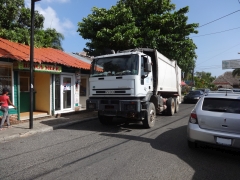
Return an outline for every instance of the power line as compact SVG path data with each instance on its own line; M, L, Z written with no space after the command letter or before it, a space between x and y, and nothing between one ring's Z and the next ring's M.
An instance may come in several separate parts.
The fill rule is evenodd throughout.
M213 58L222 54L227 51L228 51L233 48L239 45L240 45L240 43L239 43L235 45L220 53L208 59L197 64L196 65L196 66L205 62L212 59Z
M239 29L240 27L235 27L237 28L234 28L222 31L211 33L197 36L192 36L192 38L195 37L200 37L205 36L212 35L225 32L237 29ZM240 1L240 0L239 0L239 1Z
M196 72L199 70L212 69L212 67L208 67L210 68L196 68L195 71ZM217 66L219 67L214 67L214 69L219 69L223 67L221 66Z
M213 65L209 65L197 66L203 68L204 67L217 66L220 64L211 64Z
M207 68L205 69L214 68L218 68L222 67L222 64L217 64L219 65L206 66L196 66L195 69L204 69Z
M199 27L199 28L214 22L224 18L230 15L240 11L240 10L236 10L238 11L235 11L231 13L217 19L207 23L200 26ZM240 2L239 1L239 3L240 3Z
M198 68L201 69L206 68L210 68L211 67L212 68L221 66L219 64L218 65L214 65L204 66L200 66L194 67L198 69Z

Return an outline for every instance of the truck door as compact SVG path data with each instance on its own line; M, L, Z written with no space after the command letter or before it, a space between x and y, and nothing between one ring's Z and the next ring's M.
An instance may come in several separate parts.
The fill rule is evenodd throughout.
M141 69L140 74L141 72L140 80L141 78L141 86L143 86L144 91L147 92L151 90L152 90L152 72L145 72L144 70L146 63L150 63L150 59L149 59L150 57L147 58L147 56L141 56Z
M147 75L144 71L144 65L147 61L147 59L143 56L141 56L141 72L140 70L141 74L140 78L141 80L141 85L144 85L144 82L145 78L142 78Z

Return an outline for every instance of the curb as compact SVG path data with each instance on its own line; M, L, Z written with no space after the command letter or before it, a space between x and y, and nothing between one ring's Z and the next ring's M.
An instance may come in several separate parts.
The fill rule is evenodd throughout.
M81 119L82 120L77 120L64 123L60 124L58 124L51 126L47 126L43 128L39 129L36 129L30 130L24 133L20 133L11 135L6 137L1 137L0 139L0 143L9 142L7 141L12 140L18 138L27 137L35 134L47 132L52 131L56 129L57 129L68 126L82 122L85 122L91 120L97 119L97 116L94 117Z

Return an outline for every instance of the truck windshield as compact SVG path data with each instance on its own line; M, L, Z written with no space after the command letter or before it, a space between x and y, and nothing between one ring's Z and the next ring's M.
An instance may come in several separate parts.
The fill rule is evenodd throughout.
M125 55L112 57L108 57L104 58L94 59L92 63L91 72L90 76L92 77L111 76L133 75L137 75L138 73L138 66L139 56L135 54L131 54L133 55Z

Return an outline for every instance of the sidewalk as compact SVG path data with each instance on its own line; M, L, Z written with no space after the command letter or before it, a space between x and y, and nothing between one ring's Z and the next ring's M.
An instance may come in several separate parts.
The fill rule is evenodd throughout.
M12 127L0 131L0 143L3 143L8 141L11 140L22 137L26 137L34 134L41 133L49 131L74 124L77 123L89 120L95 118L97 118L97 112L81 111L78 112L62 114L61 117L55 118L55 117L35 119L33 121L33 129L29 129L29 120L21 122L20 120L18 124L12 124Z

